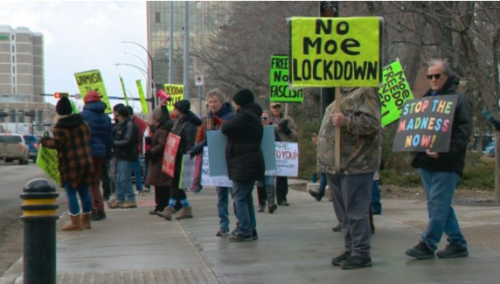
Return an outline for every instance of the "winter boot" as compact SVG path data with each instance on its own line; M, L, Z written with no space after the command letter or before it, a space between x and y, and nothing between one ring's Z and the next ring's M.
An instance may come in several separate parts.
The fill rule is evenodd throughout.
M91 212L87 212L89 213L83 213L82 216L82 229L91 229Z
M70 223L67 224L60 229L63 231L78 231L82 230L81 220L81 216L80 214L74 215L69 214L70 219Z
M172 217L174 213L174 209L168 206L161 212L157 212L157 215L164 218L169 221L172 220Z
M268 205L268 211L271 215L277 208L277 206L275 200L275 188L273 185L270 185L266 186Z
M192 209L191 207L184 207L181 213L174 216L178 220L184 219L193 218Z

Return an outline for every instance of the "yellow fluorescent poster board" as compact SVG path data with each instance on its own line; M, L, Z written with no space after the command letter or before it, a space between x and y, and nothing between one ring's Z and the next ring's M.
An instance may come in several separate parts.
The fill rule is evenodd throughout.
M290 59L289 70L291 87L353 87L357 86L378 87L381 80L382 69L381 62L381 38L382 18L373 17L334 18L294 17L290 19Z
M128 99L127 95L126 90L123 79L121 76L119 76L120 80L123 93L125 101L126 106L129 106Z
M146 116L149 112L147 102L145 98L144 92L142 86L140 78L139 80L136 80L136 83L138 88L138 92L142 108L144 116L145 114Z
M89 70L91 71L86 71L74 74L76 79L81 96L83 101L85 96L88 92L93 90L99 93L102 102L106 103L106 108L105 113L112 113L112 110L104 84L101 74L99 70Z
M171 99L171 100L167 102L167 109L171 112L174 108L174 104L179 101L184 99L184 85L166 84L164 84L164 89L165 93L167 93Z
M60 185L60 175L58 167L58 163L57 150L50 149L42 146L40 146L36 163L51 179L59 185Z

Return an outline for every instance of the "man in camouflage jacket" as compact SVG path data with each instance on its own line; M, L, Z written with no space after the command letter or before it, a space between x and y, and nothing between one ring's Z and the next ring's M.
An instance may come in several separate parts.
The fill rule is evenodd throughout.
M341 92L340 113L335 113L335 101L326 108L318 139L317 157L323 172L327 174L328 183L330 188L335 212L340 222L344 235L346 251L331 260L333 265L339 265L344 269L351 269L371 266L370 249L370 232L369 213L371 198L371 189L374 172L378 169L380 163L381 149L381 123L380 104L376 88L342 88ZM340 142L340 169L335 169L335 146L336 142ZM335 141L335 126L341 127L340 141Z

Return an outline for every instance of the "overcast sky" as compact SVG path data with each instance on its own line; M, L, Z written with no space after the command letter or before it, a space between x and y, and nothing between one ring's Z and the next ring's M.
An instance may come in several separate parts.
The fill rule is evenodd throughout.
M140 1L47 1L0 1L0 25L7 25L14 28L21 27L27 27L33 32L41 32L44 38L45 72L45 93L53 93L59 91L74 94L79 92L74 76L75 72L99 69L103 77L108 95L122 97L122 93L119 80L119 74L124 78L126 88L133 96L137 97L136 79L141 79L146 90L145 78L141 71L131 67L117 67L113 64L120 63L133 64L145 69L144 64L136 57L124 54L124 52L135 54L147 63L147 53L137 45L121 43L124 41L132 41L140 44L147 48L146 1ZM135 109L140 110L140 103L135 101ZM54 102L53 98L46 97L46 101ZM120 101L111 101L112 106Z

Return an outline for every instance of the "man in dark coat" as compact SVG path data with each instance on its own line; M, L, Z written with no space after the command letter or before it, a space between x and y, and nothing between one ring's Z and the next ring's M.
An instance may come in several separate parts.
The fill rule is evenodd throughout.
M91 132L91 137L90 141L92 153L93 163L95 178L90 187L90 191L92 199L92 220L96 221L106 218L104 207L104 201L99 187L101 174L107 159L111 158L112 138L111 118L104 113L106 106L101 100L99 94L95 91L89 91L84 98L85 105L83 110L80 114L85 121L89 124Z
M233 97L233 101L236 106L237 113L233 118L222 125L221 130L223 134L227 136L228 140L226 148L226 157L229 178L233 183L231 194L234 201L235 211L238 223L235 234L230 237L230 241L237 242L242 242L256 240L257 236L255 212L252 193L256 180L264 178L265 167L264 158L261 149L261 143L263 136L263 128L261 121L262 110L260 106L254 102L254 95L249 89L240 89Z
M429 149L424 152L415 153L411 165L419 171L426 194L429 219L428 227L424 232L418 245L406 251L407 255L419 259L429 259L433 257L444 231L448 237L448 244L444 250L435 254L440 258L468 257L467 243L460 229L454 210L451 205L456 187L463 172L467 147L472 131L472 112L470 103L464 95L457 90L459 82L458 78L452 75L451 70L446 61L440 60L432 60L429 64L427 76L431 88L423 97L436 96L448 96L453 95L458 96L452 126L449 153L436 153Z
M136 126L132 123L129 111L124 107L117 109L117 123L116 132L113 144L114 146L114 155L117 160L116 194L116 200L110 203L110 208L136 208L137 206L135 196L132 185L131 174L138 155L137 139L138 131Z

